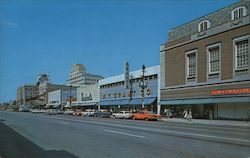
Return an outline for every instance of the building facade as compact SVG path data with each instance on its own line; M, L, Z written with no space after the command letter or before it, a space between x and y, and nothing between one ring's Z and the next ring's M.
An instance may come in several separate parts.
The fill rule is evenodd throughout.
M168 35L168 41L160 47L161 83L161 100L160 104L165 108L172 108L175 117L181 117L183 109L192 108L194 118L241 119L245 118L250 111L250 72L249 68L250 60L249 50L250 34L250 5L249 1L241 1L237 3L177 27L171 30Z
M37 87L34 85L24 85L22 86L21 86L17 89L16 94L16 104L19 105L29 105L32 103L28 100L37 96Z
M102 79L103 79L103 77L99 75L95 75L90 73L87 73L86 67L82 64L74 64L72 67L72 68L69 79L67 81L67 85L79 86L84 85L88 85L98 83L99 80Z
M67 104L70 100L75 100L76 98L76 88L71 88L70 90L70 86L68 89L63 89L63 90L61 89L49 92L48 93L48 103L46 107L49 108L58 108L63 109Z
M97 109L97 105L100 100L100 88L98 83L94 84L88 85L78 87L77 90L77 101L72 103L72 107L74 108L81 109Z
M160 65L149 67L145 69L144 80L145 89L144 90L144 101L142 101L142 91L140 86L142 82L142 69L135 71L129 73L129 87L126 86L125 81L126 83L124 74L119 75L103 79L99 81L100 89L100 100L99 104L100 108L105 108L110 110L114 112L122 110L141 110L142 108L146 108L155 112L157 111L157 105L159 97L159 85ZM144 102L145 107L141 107Z
M36 101L37 99L38 104L42 105L46 105L50 104L49 101L49 92L55 91L57 90L66 91L75 90L77 89L73 86L61 85L57 84L53 84L49 82L49 80L48 75L44 74L39 74L37 78L37 86L38 88L37 93L38 95Z

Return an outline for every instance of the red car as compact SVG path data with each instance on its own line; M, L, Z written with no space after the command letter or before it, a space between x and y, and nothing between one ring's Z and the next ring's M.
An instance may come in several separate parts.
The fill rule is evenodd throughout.
M142 120L157 120L162 117L160 116L162 115L158 115L152 112L148 111L140 111L140 112L132 114L132 119L137 120L135 119Z

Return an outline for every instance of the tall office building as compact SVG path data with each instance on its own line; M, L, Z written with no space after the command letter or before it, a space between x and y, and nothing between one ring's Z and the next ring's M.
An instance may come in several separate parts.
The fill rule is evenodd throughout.
M84 85L89 85L97 83L100 79L104 79L103 78L102 76L89 73L87 73L86 67L82 64L74 64L72 67L69 79L67 81L67 85L77 86Z

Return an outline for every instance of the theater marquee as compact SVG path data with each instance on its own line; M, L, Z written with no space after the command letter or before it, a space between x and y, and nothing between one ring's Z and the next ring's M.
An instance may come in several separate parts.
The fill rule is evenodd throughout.
M229 89L217 90L213 90L211 91L211 95L230 95L245 94L250 94L250 88L242 88L238 89Z

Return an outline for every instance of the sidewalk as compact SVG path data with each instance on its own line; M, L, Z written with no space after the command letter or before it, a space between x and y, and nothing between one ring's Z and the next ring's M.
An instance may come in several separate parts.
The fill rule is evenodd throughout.
M186 120L188 119L176 118L164 118L161 120L168 122L176 123L191 124L207 125L212 126L224 126L239 127L243 127L250 128L250 122L242 121L223 120L214 120L198 119L193 119L190 121Z

